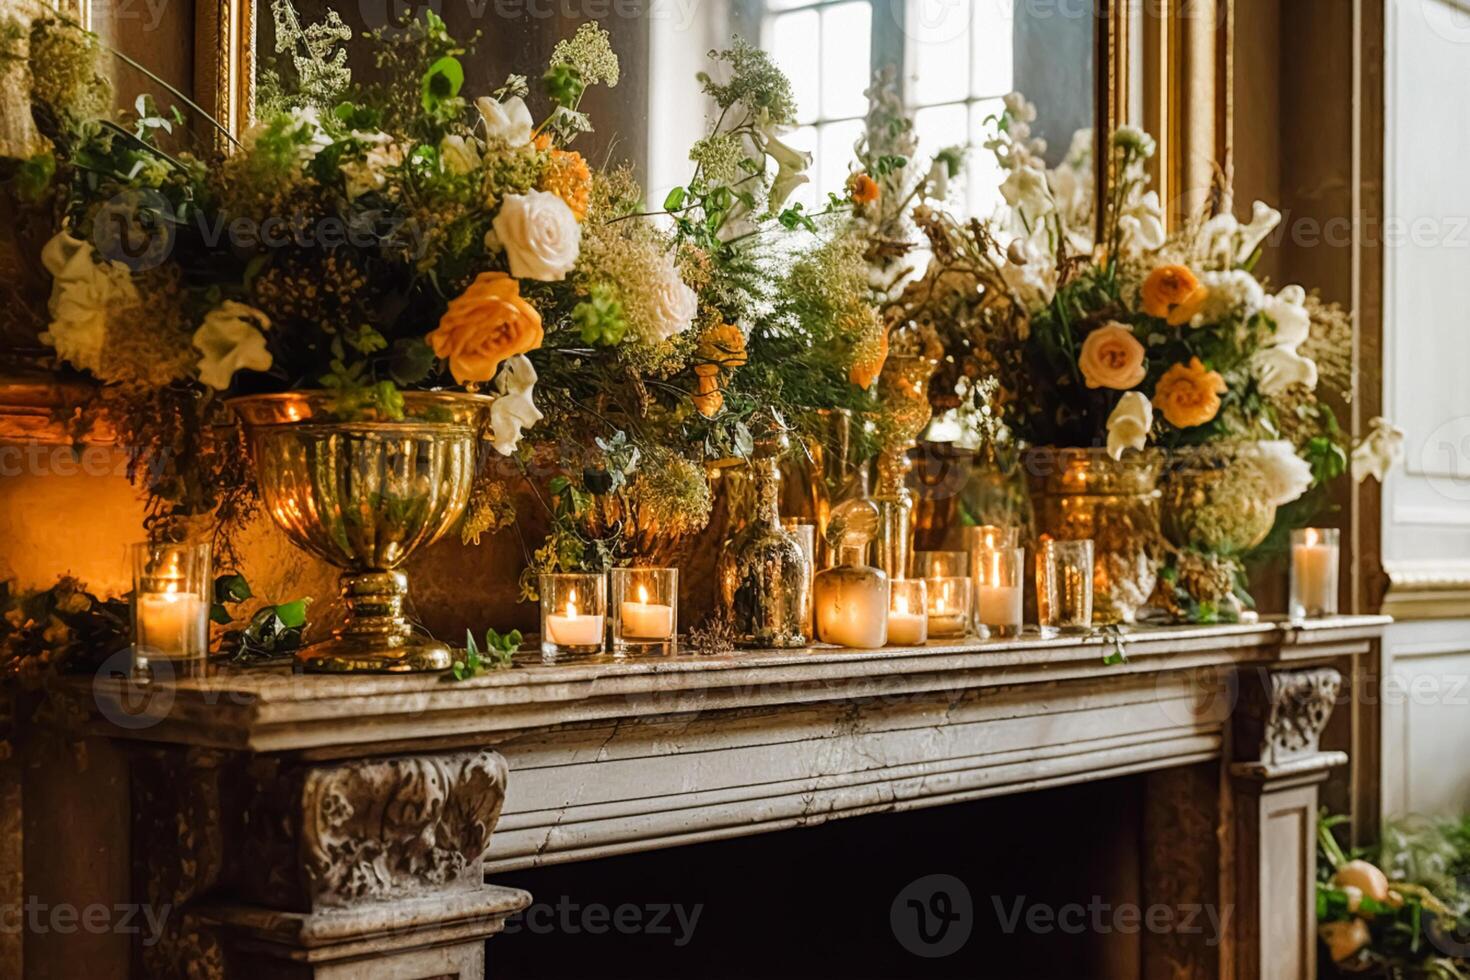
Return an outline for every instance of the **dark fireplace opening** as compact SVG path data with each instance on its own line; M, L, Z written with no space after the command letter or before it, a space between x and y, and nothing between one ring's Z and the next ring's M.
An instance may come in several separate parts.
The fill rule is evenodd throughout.
M1140 893L1145 777L1125 778L903 813L870 815L776 833L493 876L493 882L531 890L535 904L488 943L488 975L496 980L581 977L656 978L1006 978L1078 980L1139 976L1145 922ZM1203 942L1211 940L1209 917L1200 916Z

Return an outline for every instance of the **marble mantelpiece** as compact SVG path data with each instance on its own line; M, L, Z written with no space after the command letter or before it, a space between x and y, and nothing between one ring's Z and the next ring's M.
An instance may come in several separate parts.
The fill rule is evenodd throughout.
M478 976L474 951L526 897L468 877L510 870L807 825L837 817L944 804L1126 774L1148 773L1160 860L1211 873L1156 875L1177 900L1236 900L1243 929L1227 950L1153 949L1156 963L1188 961L1193 976L1309 976L1311 933L1269 934L1262 925L1296 898L1251 891L1262 861L1303 862L1312 841L1270 824L1282 798L1296 816L1317 805L1319 782L1328 805L1353 813L1357 837L1371 832L1377 816L1377 676L1381 617L1345 617L1297 628L1276 624L1134 630L1123 637L1126 662L1107 664L1107 638L973 642L879 651L742 651L723 656L519 665L459 683L432 677L328 677L255 670L138 686L106 676L71 688L95 735L132 748L135 811L140 787L194 786L149 802L157 820L193 806L196 820L219 816L221 840L209 845L217 871L170 893L190 909L192 934L174 937L181 956L202 941L231 977L230 962L292 964L281 976L328 977L372 952L401 963L457 949L456 966L423 975ZM483 816L438 823L429 853L409 821L381 844L404 873L373 892L333 885L382 873L383 862L332 865L356 838L339 802L392 812L405 780L421 788L409 797L436 814L459 812L463 798ZM1304 715L1300 690L1335 690L1338 677L1347 693ZM413 913L435 894L453 895L460 917ZM1266 940L1293 953L1278 971L1259 966ZM1177 776L1214 765L1220 792L1199 793L1199 778ZM1272 741L1304 734L1311 744L1278 759ZM320 846L324 820L339 838ZM288 828L266 841L262 825ZM403 927L380 940L384 921Z

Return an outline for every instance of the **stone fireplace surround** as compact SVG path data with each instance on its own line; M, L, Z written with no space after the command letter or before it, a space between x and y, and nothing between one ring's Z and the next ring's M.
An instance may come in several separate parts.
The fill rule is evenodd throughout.
M1233 912L1227 940L1216 945L1176 932L1141 937L1139 976L1314 977L1315 933L1310 906L1317 806L1351 814L1354 841L1372 837L1378 820L1380 638L1387 619L1349 616L1297 629L1275 624L1135 630L1125 636L1126 663L1107 666L1102 639L968 643L879 651L743 651L723 656L533 665L452 684L433 677L334 677L251 671L135 686L117 677L75 682L70 692L89 736L119 750L124 802L106 801L105 779L77 790L129 816L126 900L178 909L155 944L73 944L90 977L477 979L485 975L486 943L532 896L496 878L530 869L819 824L838 817L909 810L1132 775L1143 782L1142 898L1149 904L1211 903ZM65 963L67 945L41 936L33 962ZM50 846L43 829L26 835L27 853ZM53 766L48 780L88 780ZM97 894L98 884L76 880L77 893Z

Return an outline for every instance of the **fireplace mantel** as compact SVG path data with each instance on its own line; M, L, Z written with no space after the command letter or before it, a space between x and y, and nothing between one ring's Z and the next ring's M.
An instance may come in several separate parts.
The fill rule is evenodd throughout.
M1200 887L1217 901L1230 890L1251 924L1269 923L1296 899L1253 891L1250 869L1265 861L1310 859L1311 840L1294 834L1291 854L1260 853L1274 813L1315 814L1320 782L1328 805L1352 813L1359 837L1376 823L1379 647L1385 617L1343 617L1296 627L1281 624L1135 629L1121 634L1123 662L1107 662L1118 642L1108 637L969 642L869 652L823 648L542 665L538 659L457 683L424 676L331 677L248 669L140 686L105 676L72 687L93 734L131 747L135 827L172 826L199 807L221 826L192 865L213 869L177 896L191 903L190 934L172 937L178 954L205 945L230 977L232 962L352 962L373 942L351 922L393 921L388 908L413 909L404 931L381 950L406 959L457 945L464 955L445 976L478 977L475 950L528 897L492 884L505 871L809 825L838 817L931 806L1145 772L1164 827L1206 826L1218 832L1156 843L1204 870ZM1279 936L1262 925L1229 950L1159 951L1208 963L1201 975L1223 975L1261 950L1291 948L1297 964L1311 962L1311 930ZM380 881L382 863L341 857L363 831L351 813L431 813L431 827L372 825L397 872ZM1206 791L1170 775L1213 765L1221 775ZM1251 829L1232 858L1234 827ZM424 901L449 892L442 914Z

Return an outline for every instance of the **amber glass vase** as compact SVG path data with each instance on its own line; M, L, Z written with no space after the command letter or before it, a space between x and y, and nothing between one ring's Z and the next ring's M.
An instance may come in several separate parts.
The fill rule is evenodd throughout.
M1027 451L1022 463L1031 493L1036 533L1059 540L1093 540L1095 548L1093 625L1132 624L1154 591L1161 554L1159 491L1161 457L1156 451L1127 452L1121 461L1112 460L1103 449L1039 448Z

